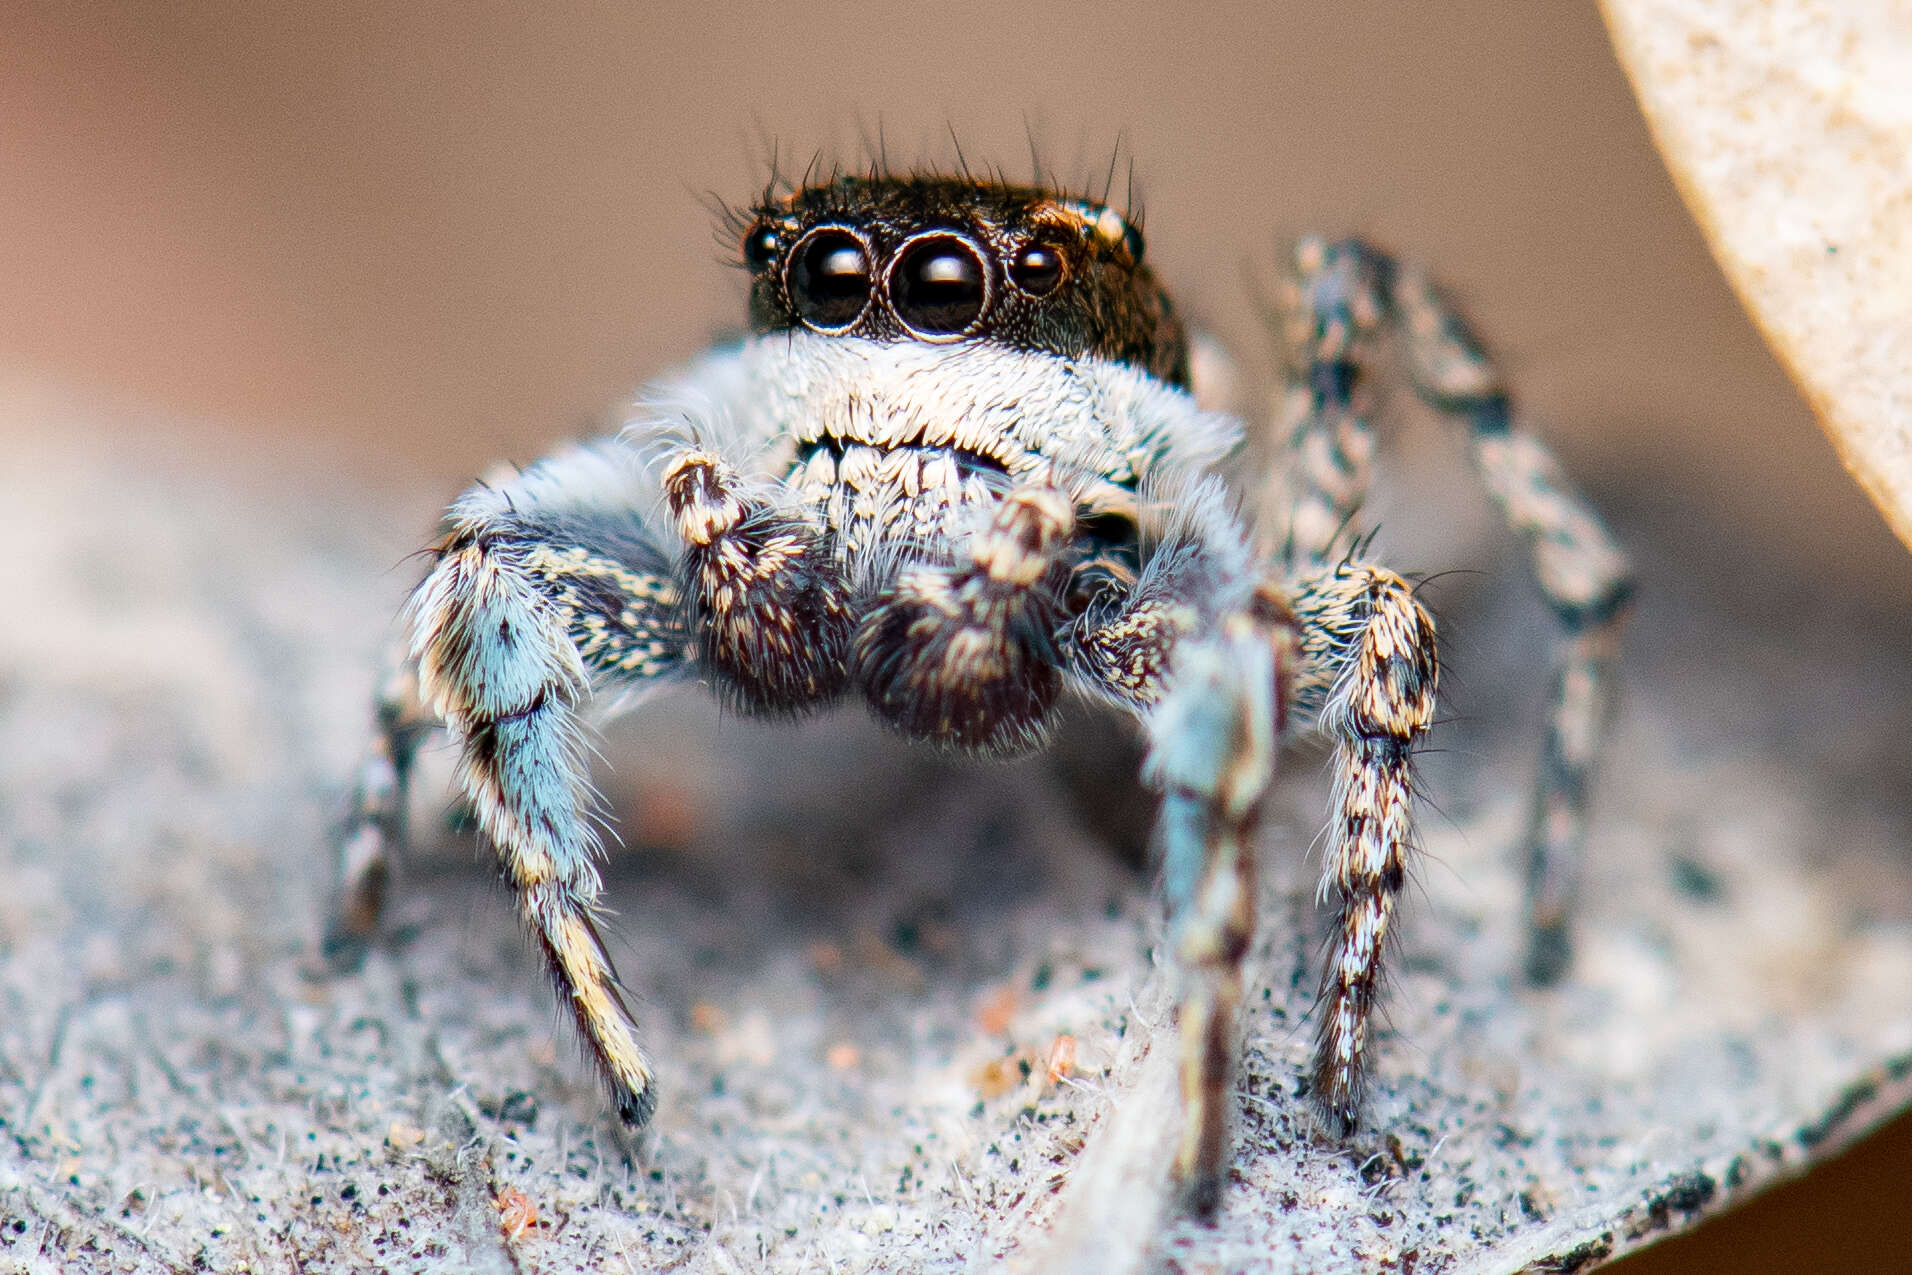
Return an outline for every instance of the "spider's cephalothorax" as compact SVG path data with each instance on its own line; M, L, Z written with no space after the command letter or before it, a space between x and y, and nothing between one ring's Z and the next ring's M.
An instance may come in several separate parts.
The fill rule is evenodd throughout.
M1365 493L1374 438L1356 408L1361 368L1375 336L1395 330L1421 396L1465 422L1491 490L1530 545L1541 586L1566 630L1529 848L1533 975L1556 976L1617 628L1630 587L1624 560L1537 441L1512 426L1505 396L1471 337L1423 279L1362 244L1303 240L1284 300L1283 334L1295 352L1285 468L1264 492L1257 526L1237 514L1215 470L1241 438L1237 422L1199 409L1189 391L1186 339L1126 217L1091 201L964 178L839 178L764 202L738 221L755 333L655 387L623 434L573 448L461 499L410 608L408 652L387 683L341 855L344 885L329 944L346 955L376 932L415 749L436 720L460 739L462 785L624 1119L641 1124L655 1106L653 1077L596 929L597 878L577 715L592 695L693 676L748 713L795 714L855 696L900 733L947 747L998 754L1038 744L1067 691L1135 715L1147 735L1174 949L1184 977L1181 1017L1187 1122L1178 1163L1198 1209L1213 1209L1222 1183L1236 1017L1256 898L1253 821L1283 731L1317 728L1336 743L1335 784L1323 888L1340 906L1322 986L1310 1091L1332 1127L1351 1130L1361 1109L1368 1031L1388 933L1413 850L1411 758L1434 717L1437 663L1433 624L1405 578L1355 556L1346 530Z
M1089 357L1131 364L1166 383L1186 389L1189 375L1186 339L1167 296L1145 263L1142 233L1128 219L1108 208L1038 188L981 185L964 179L937 177L894 179L846 177L769 200L755 209L743 237L743 258L752 275L751 318L756 332L804 330L884 341L910 340L949 344L974 339L1069 359Z

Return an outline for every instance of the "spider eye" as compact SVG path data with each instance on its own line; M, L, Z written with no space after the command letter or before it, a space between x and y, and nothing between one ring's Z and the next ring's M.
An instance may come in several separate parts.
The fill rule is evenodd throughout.
M1061 282L1063 269L1061 255L1054 247L1036 242L1025 247L1018 252L1009 269L1010 278L1020 290L1032 296L1042 297L1053 291Z
M1138 264L1142 261L1146 248L1144 237L1139 229L1131 224L1126 226L1124 233L1124 245L1132 263Z
M915 335L933 338L961 335L975 328L988 302L987 269L979 249L967 240L949 233L920 237L906 246L891 270L889 282L890 302L899 320Z
M764 223L756 223L745 233L742 245L743 258L747 268L754 274L760 274L773 263L782 244L777 228Z
M814 231L797 245L792 257L787 283L792 303L803 321L814 329L838 333L852 326L867 307L872 286L868 253L859 239L842 228L826 227Z

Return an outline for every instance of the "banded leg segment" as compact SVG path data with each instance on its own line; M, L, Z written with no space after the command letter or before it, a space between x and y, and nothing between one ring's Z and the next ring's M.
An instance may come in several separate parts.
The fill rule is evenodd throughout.
M582 761L578 709L592 687L637 683L667 675L689 663L690 642L663 555L631 513L609 508L541 509L537 469L512 488L474 491L454 511L452 531L407 611L420 690L461 742L459 780L498 857L500 868L624 1120L641 1125L656 1106L651 1069L637 1040L637 1029L596 926L597 836L588 821L594 797Z
M1403 268L1392 277L1391 296L1416 389L1430 405L1467 423L1474 460L1490 493L1527 548L1540 589L1563 628L1554 648L1550 721L1527 835L1528 979L1537 983L1553 982L1565 972L1571 958L1570 919L1584 852L1589 784L1608 721L1620 634L1635 585L1630 564L1591 505L1575 488L1542 442L1511 424L1508 400L1489 361L1465 324L1421 273Z
M1358 384L1374 335L1386 316L1385 261L1358 242L1331 243L1316 235L1298 241L1293 269L1281 287L1280 335L1289 360L1289 381L1278 416L1287 427L1288 465L1281 471L1280 488L1261 503L1274 527L1284 515L1288 524L1262 549L1290 566L1327 560L1368 494L1377 439L1357 403Z
M1302 583L1295 602L1302 626L1306 680L1331 679L1319 721L1335 743L1333 806L1321 893L1337 897L1339 912L1323 977L1311 1086L1318 1106L1338 1132L1352 1133L1362 1106L1366 1070L1364 1056L1397 895L1405 884L1408 859L1414 849L1412 756L1434 718L1438 673L1434 624L1403 578L1369 565L1346 563Z

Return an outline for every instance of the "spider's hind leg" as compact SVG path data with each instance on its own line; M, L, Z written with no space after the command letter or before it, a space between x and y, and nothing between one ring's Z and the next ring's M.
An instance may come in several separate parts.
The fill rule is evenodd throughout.
M1539 438L1513 425L1506 393L1476 339L1423 274L1409 268L1388 270L1389 306L1401 332L1406 360L1417 391L1431 406L1467 424L1472 455L1490 493L1527 548L1536 579L1562 630L1555 642L1550 720L1527 836L1528 978L1542 984L1558 980L1571 962L1570 920L1585 844L1590 777L1602 750L1621 631L1635 586L1629 562L1599 517Z
M1282 284L1277 328L1288 366L1287 387L1278 411L1288 463L1275 469L1272 486L1259 502L1267 525L1274 530L1262 547L1279 561L1290 564L1328 561L1369 492L1376 446L1375 433L1362 411L1359 390L1375 334L1386 315L1385 276L1389 263L1358 240L1333 243L1313 235L1296 244L1294 268Z

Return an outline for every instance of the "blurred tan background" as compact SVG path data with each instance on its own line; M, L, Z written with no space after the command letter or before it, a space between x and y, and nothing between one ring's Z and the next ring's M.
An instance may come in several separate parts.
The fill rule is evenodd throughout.
M1026 176L1031 135L1050 170L1096 186L1120 141L1119 192L1132 158L1153 259L1192 313L1238 352L1255 387L1270 350L1255 316L1283 238L1308 228L1361 232L1437 267L1498 353L1524 407L1621 524L1653 528L1651 578L1690 581L1735 616L1818 601L1895 625L1912 613L1912 564L1853 486L1727 290L1659 165L1591 5L1219 3L1185 15L1151 3L902 5L95 4L75 1L0 10L0 380L175 415L184 437L282 453L287 463L356 469L370 482L455 487L497 457L528 461L553 440L603 423L628 391L741 317L741 283L712 239L705 194L745 199L764 181L770 138L796 167L818 150L855 160L880 130L893 160L948 162L952 128L970 159ZM1912 1169L1912 1126L1903 1121L1836 1165L1626 1267L1633 1271L1829 1269L1840 1245L1858 1270L1907 1238L1902 1213ZM1431 491L1403 519L1479 505Z

